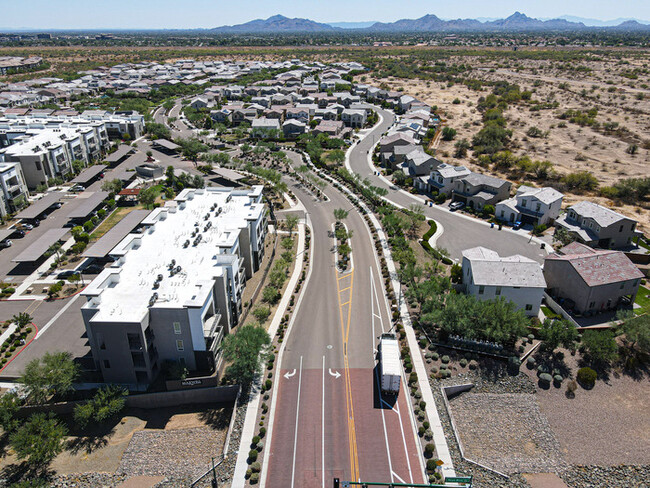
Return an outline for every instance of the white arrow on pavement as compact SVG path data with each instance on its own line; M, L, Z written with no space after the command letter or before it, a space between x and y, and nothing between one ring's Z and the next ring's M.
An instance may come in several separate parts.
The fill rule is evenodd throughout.
M287 374L286 372L284 376L287 380L288 379L295 375L296 373L296 369L294 369L292 373L287 372Z
M330 367L329 369L329 374L334 377L338 379L341 375L340 373L335 371L334 374L331 369Z

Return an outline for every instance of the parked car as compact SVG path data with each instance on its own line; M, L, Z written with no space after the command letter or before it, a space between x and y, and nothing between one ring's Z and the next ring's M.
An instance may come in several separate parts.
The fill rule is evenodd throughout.
M70 189L70 192L81 192L85 191L85 187L82 185L76 184L77 185L73 185Z
M26 223L20 223L18 226L19 229L28 231L33 230L34 226L30 224Z
M21 221L21 223L24 225L28 225L32 226L32 228L40 225L40 220L38 219L26 219Z
M453 211L461 209L465 206L465 203L460 201L454 201L449 204L449 207L452 212Z
M101 273L104 269L104 267L98 264L91 264L81 271L85 274L97 274Z
M12 245L12 241L8 239L3 239L5 240L0 241L0 249L3 248L7 248L11 246Z
M57 278L62 279L70 277L70 276L80 274L79 271L73 270L66 270L59 273L58 272Z
M58 209L62 207L63 203L61 202L55 202L50 208L54 209Z
M24 237L26 235L25 231L20 229L16 228L13 233L12 236L20 238Z

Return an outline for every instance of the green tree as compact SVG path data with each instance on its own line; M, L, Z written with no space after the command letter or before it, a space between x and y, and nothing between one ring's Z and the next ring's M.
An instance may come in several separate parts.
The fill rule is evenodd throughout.
M341 163L346 160L345 159L345 153L343 150L339 149L334 149L336 150L332 150L327 156L327 159L333 162L337 163Z
M618 357L617 353L618 349L614 334L609 328L605 330L588 330L582 334L582 343L585 352L592 364L603 366L607 366Z
M155 202L157 196L157 192L153 187L149 187L141 190L138 196L138 201L148 209L152 207Z
M32 323L33 319L29 314L25 312L21 312L12 316L12 320L17 326L20 329Z
M152 122L147 123L145 127L147 132L151 139L171 139L171 132L169 128L163 124Z
M128 391L121 387L116 385L110 385L101 388L94 394L93 398L85 403L77 405L74 410L74 420L83 428L92 420L101 423L118 415L124 408Z
M415 238L419 229L420 224L425 220L424 211L424 207L419 204L411 204L409 207L408 217L409 221L409 233L411 238Z
M79 173L84 169L85 165L86 164L82 161L77 159L72 162L73 173L77 174Z
M298 216L291 214L290 214L286 216L285 220L285 224L290 234L291 237L293 233L293 231L297 226L299 221Z
M27 459L31 466L44 466L50 463L63 449L63 442L67 432L66 428L57 421L53 414L47 415L44 413L37 413L32 416L10 436L10 443L19 460Z
M449 141L453 140L457 133L458 132L454 129L450 127L444 127L442 130L442 139L445 141Z
M467 153L470 147L470 145L467 139L463 138L455 143L454 147L455 147L454 157L459 159L467 157Z
M267 332L257 324L249 324L243 326L233 334L230 334L225 337L222 344L223 355L226 360L231 362L226 371L226 375L234 381L244 386L250 385L256 375L260 370L262 362L266 359L270 338Z
M101 187L103 191L106 191L113 194L117 194L123 189L123 185L121 180L116 178L117 179L108 180L103 182Z
M590 191L598 188L598 181L592 173L588 171L580 171L571 173L570 173L562 177L560 181L570 190L579 191Z
M337 223L340 222L348 217L348 213L349 214L347 210L340 208L338 208L333 211L334 217Z
M625 320L621 328L625 335L627 343L632 349L637 348L644 353L650 353L650 318L647 314Z
M54 395L64 395L72 390L73 383L77 378L79 374L79 366L73 361L71 353L66 352L48 353L42 357L31 360L25 367L20 382L23 383L28 393L28 398L32 401L39 404L43 403L49 398Z
M16 393L10 393L6 393L0 396L0 425L5 433L11 433L18 427L19 423L16 417L22 402Z
M397 170L393 172L393 181L394 179L396 185L400 186L404 186L404 183L405 185L407 179L407 175L401 170Z
M553 351L561 345L568 349L572 349L578 337L578 332L573 324L565 320L554 320L546 319L543 323L539 332L542 343L542 347L549 352Z

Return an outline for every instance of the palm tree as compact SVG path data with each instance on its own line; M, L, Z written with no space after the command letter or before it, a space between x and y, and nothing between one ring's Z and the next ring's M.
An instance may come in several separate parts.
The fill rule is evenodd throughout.
M347 218L348 216L348 211L340 208L338 208L333 211L334 217L337 223L338 223Z

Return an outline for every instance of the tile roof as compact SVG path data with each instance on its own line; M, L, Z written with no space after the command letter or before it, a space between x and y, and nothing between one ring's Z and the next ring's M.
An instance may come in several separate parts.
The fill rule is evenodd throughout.
M576 212L576 213L584 218L591 218L601 227L607 227L623 219L632 220L619 213L595 203L587 201L583 201L575 204L568 208Z
M546 283L540 265L535 261L520 255L502 257L494 251L480 246L462 251L462 256L470 261L472 272L472 279L475 285L494 286L517 287L546 288Z
M618 251L593 249L578 243L573 243L548 256L545 260L567 261L584 281L590 287L643 278L643 274L630 260L623 252Z

